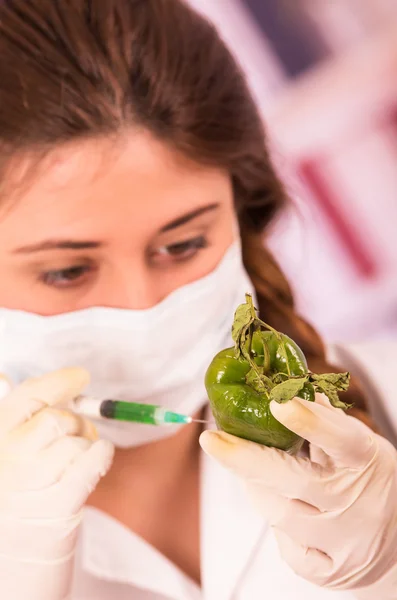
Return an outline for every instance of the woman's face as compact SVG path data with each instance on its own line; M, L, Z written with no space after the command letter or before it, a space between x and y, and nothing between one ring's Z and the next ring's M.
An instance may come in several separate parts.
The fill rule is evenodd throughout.
M234 214L232 188L229 176L223 171L201 166L186 159L145 133L140 131L122 142L93 140L61 148L45 159L28 185L20 186L18 196L5 203L0 213L0 306L47 315L62 313L94 306L143 309L153 306L174 290L207 274L215 268L234 238Z

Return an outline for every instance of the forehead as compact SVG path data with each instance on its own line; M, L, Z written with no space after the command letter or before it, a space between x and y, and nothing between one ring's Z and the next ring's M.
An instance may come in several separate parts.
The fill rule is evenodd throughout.
M147 224L148 220L160 227L168 220L178 217L182 212L209 202L229 201L229 178L226 173L218 169L201 165L181 155L165 144L154 139L147 132L135 132L129 136L115 140L90 140L58 149L50 154L37 166L37 170L13 200L11 206L0 220L0 229L4 234L4 227L9 232L26 227L39 231L43 235L47 234L49 229L57 228L57 233L62 234L62 229L72 227L86 231L87 224L98 224L107 229L113 224L118 227L121 218L138 228Z

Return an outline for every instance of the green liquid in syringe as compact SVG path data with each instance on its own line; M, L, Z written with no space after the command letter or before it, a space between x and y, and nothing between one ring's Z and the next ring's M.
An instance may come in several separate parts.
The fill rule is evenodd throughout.
M161 407L148 404L135 403L113 400L106 400L101 403L100 411L101 417L123 421L154 425L175 424L185 424L191 421L190 417L169 411Z

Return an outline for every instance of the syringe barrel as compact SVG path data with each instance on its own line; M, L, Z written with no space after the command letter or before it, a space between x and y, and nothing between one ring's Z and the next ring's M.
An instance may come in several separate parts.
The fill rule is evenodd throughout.
M157 425L156 414L158 407L153 405L146 404L125 402L114 400L106 400L101 403L100 412L101 416L107 418L124 421L146 424Z
M108 419L159 426L164 425L186 424L191 422L191 418L187 416L171 411L166 408L159 406L141 403L136 403L110 399L108 400L101 400L87 396L79 396L74 402L73 407L76 412L90 418L97 418Z

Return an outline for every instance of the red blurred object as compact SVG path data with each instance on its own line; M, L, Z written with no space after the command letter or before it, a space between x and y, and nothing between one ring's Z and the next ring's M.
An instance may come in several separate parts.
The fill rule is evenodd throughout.
M318 159L307 159L300 162L298 166L298 171L300 176L305 184L309 188L337 235L349 260L352 262L360 276L369 279L375 277L378 273L379 269L375 257L372 253L370 248L366 245L352 222L348 222L340 210L341 200L335 186L331 185L322 174L320 160ZM397 126L397 114L396 116L396 128Z

